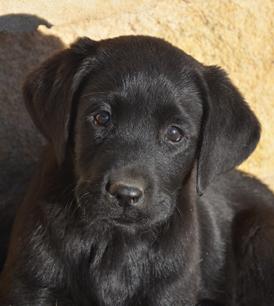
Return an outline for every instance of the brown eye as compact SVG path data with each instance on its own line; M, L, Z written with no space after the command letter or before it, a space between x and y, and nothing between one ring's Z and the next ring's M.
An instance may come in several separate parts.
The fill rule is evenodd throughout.
M165 135L167 140L173 142L177 142L181 141L183 137L183 133L181 129L177 127L173 126L169 126L166 131L166 135Z
M111 119L111 116L109 112L105 111L101 111L99 112L94 116L94 120L96 124L96 125L101 126L106 126L110 123Z

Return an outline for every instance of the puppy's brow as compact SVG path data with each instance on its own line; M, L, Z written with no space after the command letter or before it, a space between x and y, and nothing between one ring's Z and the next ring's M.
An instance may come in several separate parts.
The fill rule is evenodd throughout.
M102 91L103 92L97 92L99 91L95 92L94 92L82 95L82 97L95 97L101 95L107 95L107 93Z
M109 99L117 97L121 97L120 93L116 91L108 91L110 92L104 91L96 91L94 92L93 92L82 95L82 98L107 98Z

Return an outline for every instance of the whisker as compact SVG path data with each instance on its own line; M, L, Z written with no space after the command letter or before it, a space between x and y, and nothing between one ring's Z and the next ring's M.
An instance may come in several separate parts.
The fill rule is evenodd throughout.
M183 217L182 213L178 207L176 205L175 207L177 212L179 213L180 217Z

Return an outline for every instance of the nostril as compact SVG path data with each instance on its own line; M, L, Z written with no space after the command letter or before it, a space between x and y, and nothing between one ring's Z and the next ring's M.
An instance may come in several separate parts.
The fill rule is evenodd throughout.
M143 195L143 190L140 188L135 186L123 184L118 182L116 183L108 183L106 187L106 190L120 202L118 203L127 204L136 204L139 202Z
M109 183L108 181L105 188L107 192L111 194L111 189L110 191L111 185L110 181Z

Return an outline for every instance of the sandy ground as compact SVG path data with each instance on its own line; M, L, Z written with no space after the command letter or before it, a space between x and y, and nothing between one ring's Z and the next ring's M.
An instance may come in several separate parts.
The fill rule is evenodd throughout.
M158 36L168 40L204 63L219 65L226 69L232 79L256 113L262 124L262 134L261 141L255 152L241 167L261 178L274 190L274 88L274 0L226 0L220 1L188 0L158 1L154 0L142 1L109 1L81 0L75 1L7 0L0 2L0 169L0 202L15 196L21 197L40 150L42 139L34 129L25 110L22 102L21 85L27 72L52 53L65 47L79 36L88 36L94 39L98 39L128 34L144 34Z

